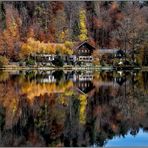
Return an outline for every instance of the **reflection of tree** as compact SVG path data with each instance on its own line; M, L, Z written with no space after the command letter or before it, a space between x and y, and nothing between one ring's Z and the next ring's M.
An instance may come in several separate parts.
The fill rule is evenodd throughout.
M106 83L114 80L113 73L104 73L94 80L94 88L87 95L77 91L72 81L62 81L58 84L50 83L45 84L38 83L34 80L26 79L24 75L14 76L10 75L7 80L0 81L0 124L1 130L0 137L1 135L0 144L2 146L88 146L92 145L103 146L111 139L116 136L125 136L129 132L133 135L137 134L140 127L147 129L147 121L148 109L147 94L143 90L143 83L141 81L143 77L140 73L131 77L130 74L126 74L127 82L120 85L107 85L111 83ZM32 101L31 103L29 97L32 93ZM133 80L138 82L132 84ZM105 83L103 80L105 77ZM125 84L126 86L126 92L125 89Z
M51 95L45 94L46 95L42 96L42 101L40 97L38 97L32 106L35 109L34 114L34 119L35 127L42 136L44 139L46 143L46 145L51 145L56 144L57 141L60 141L60 137L62 133L63 129L63 125L65 117L65 110L62 106L60 107L58 103L58 96L56 100L55 96L56 97L55 95Z
M53 72L53 75L57 81L58 82L60 82L61 78L62 79L64 74L62 70L61 71L57 71Z
M2 131L4 127L5 123L5 110L1 105L0 108L0 131Z
M79 126L79 117L80 101L76 98L79 96L76 96L72 95L69 99L69 105L66 111L65 127L64 132L64 145L67 146L78 146Z
M33 81L32 82L26 81L28 82L23 82L23 86L22 86L21 90L23 94L27 94L27 96L31 103L32 102L33 102L35 98L35 96L39 96L38 97L45 94L46 93L50 94L55 93L63 93L70 89L73 85L74 84L70 81L66 82L62 82L58 85L57 85L54 83L48 83L46 84L42 83L44 84L37 83Z
M112 139L115 136L122 136L124 137L130 130L130 134L134 135L138 133L139 129L143 123L143 119L146 119L147 109L145 105L146 100L143 100L143 104L140 99L145 98L147 97L142 95L144 94L138 90L140 88L135 87L134 89L130 89L133 87L130 82L126 87L127 91L124 91L126 83L124 85L120 86L114 88L113 86L103 86L103 82L102 85L95 85L96 87L93 91L89 97L87 116L87 117L86 129L85 134L89 135L85 137L89 138L89 140L91 145L96 144L99 146L104 146L108 139ZM94 83L97 84L97 82ZM140 93L139 95L137 94Z
M5 80L9 79L9 75L8 72L0 71L0 82L3 81L7 81Z
M4 83L0 83L0 103L6 110L5 128L9 128L8 129L12 127L17 121L20 114L21 107L20 109L19 104L19 96L17 92L15 91L18 89L16 84L13 84L13 83L9 81L10 82Z

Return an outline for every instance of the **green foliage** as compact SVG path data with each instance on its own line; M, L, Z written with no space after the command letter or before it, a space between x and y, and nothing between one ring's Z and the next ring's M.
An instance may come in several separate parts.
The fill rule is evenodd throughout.
M73 40L78 40L78 37L80 33L79 23L76 21L75 22L72 29L73 31L72 36Z
M26 64L27 66L34 65L35 65L35 60L33 59L27 59Z
M63 67L64 63L64 61L62 57L61 56L57 56L57 58L56 56L53 62L52 62L55 66L62 67Z
M9 63L9 60L4 56L0 56L0 67L3 67Z
M35 77L35 71L27 71L26 74L27 78L32 79Z
M5 109L4 108L0 106L0 130L2 130L4 126L5 122Z
M41 132L45 132L45 129L47 125L46 126L47 121L46 123L47 120L45 116L45 115L47 112L47 104L46 104L42 106L39 111L36 118L34 120L35 127Z
M6 25L5 14L3 11L2 6L3 8L3 3L4 2L0 1L0 17L1 25L2 29L5 29Z
M61 70L57 70L59 71L56 71L53 73L54 77L58 82L63 78L64 74L65 73Z

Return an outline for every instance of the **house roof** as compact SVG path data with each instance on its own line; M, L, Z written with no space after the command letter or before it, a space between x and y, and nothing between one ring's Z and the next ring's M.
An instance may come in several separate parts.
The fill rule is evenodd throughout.
M106 49L102 48L104 49L99 49L99 53L103 54L108 53L115 53L119 50L117 49Z
M87 80L88 81L80 81L75 84L78 85L84 83L89 83L89 86L83 87L77 86L78 89L85 94L86 94L91 91L94 87L93 83L91 81Z
M113 49L107 49L101 48L103 49L99 49L99 53L102 54L108 53L112 54L116 54L119 55L117 54L125 55L125 51L121 49L115 49L117 48ZM127 52L126 51L126 53L127 53Z
M125 53L123 50L119 49L116 53L116 54L120 54L124 55Z
M82 45L87 44L94 50L96 48L94 46L90 44L87 40L86 40L82 42L77 44L74 48L75 50L81 47Z

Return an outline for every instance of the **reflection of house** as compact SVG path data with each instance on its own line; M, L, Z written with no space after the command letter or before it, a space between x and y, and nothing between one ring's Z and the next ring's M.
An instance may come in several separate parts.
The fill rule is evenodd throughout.
M120 85L123 85L124 82L126 82L126 78L124 77L116 77L115 76L114 81Z
M75 83L77 88L82 91L82 92L86 94L91 91L94 87L92 82L90 81L79 81Z
M45 73L43 72L39 73L36 77L37 81L41 83L52 83L57 81L53 74L53 71L46 71Z
M92 81L93 79L93 74L91 73L86 73L84 74L73 74L73 81Z
M91 89L92 91L93 86L93 82L92 84L93 78L93 74L92 72L88 72L82 73L73 71L68 73L67 72L64 76L64 79L67 80L71 80L74 84L76 88L80 90L80 91L84 93L88 93Z
M47 76L41 79L41 83L49 83L56 82L56 80L53 75L45 75Z
M93 73L92 72L88 72L88 71L83 73L77 72L72 71L72 72L65 74L66 75L66 79L71 80L74 82L79 81L92 81L93 79Z
M92 82L93 78L93 74L90 72L86 72L84 73L74 73L73 76L73 81L75 84L75 85L81 92L86 93L90 92L93 88L93 83Z

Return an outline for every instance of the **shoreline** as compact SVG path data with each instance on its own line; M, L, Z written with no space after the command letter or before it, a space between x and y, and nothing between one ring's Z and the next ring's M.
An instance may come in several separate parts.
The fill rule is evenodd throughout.
M122 71L127 70L131 71L129 70L135 70L148 71L148 66L139 67L135 67L131 69L127 69L124 67L126 69L117 69L111 66L107 66L109 67L105 66L91 67L83 67L85 66L81 67L71 67L73 66L69 67L15 67L11 66L13 67L6 67L0 68L0 70L120 70Z

